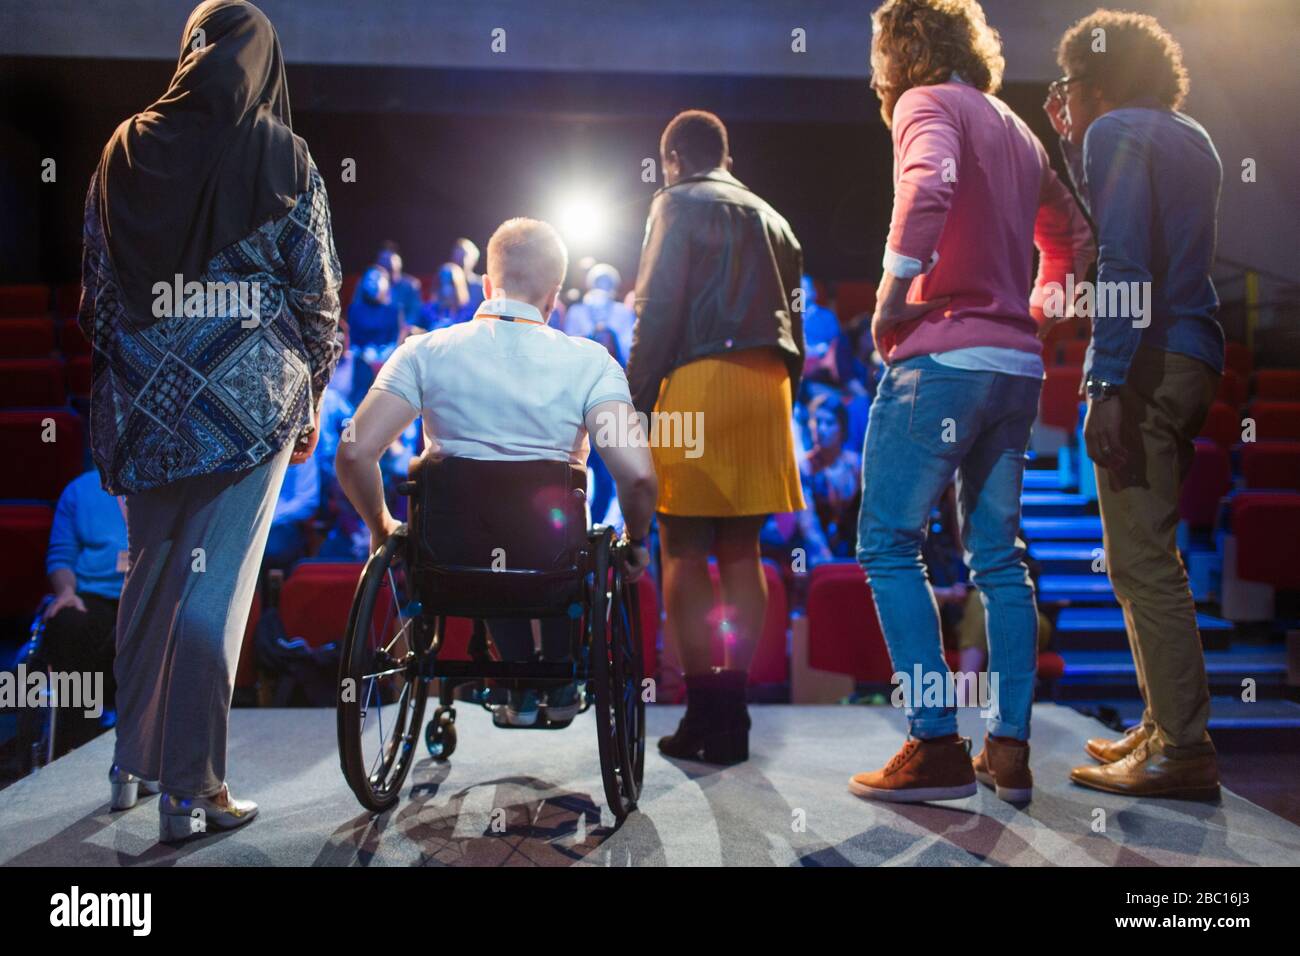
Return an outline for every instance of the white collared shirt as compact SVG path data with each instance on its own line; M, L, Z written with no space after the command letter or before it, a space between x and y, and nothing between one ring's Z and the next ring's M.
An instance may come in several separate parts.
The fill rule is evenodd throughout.
M502 297L495 297L491 299L486 299L477 307L474 318L479 318L480 316L506 318L522 318L538 324L545 324L546 320L542 316L539 309L530 303Z
M541 311L527 303L501 298L483 301L473 320L408 338L383 365L372 387L401 397L422 414L425 441L432 455L487 460L562 460L584 466L590 449L584 417L593 406L610 400L632 404L624 371L604 347L590 340L571 337L541 322Z

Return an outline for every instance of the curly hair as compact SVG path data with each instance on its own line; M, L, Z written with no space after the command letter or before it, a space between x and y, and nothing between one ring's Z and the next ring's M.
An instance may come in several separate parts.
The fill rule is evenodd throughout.
M1069 28L1060 41L1057 52L1058 63L1068 75L1083 77L1098 88L1105 99L1114 104L1122 104L1142 96L1153 97L1168 109L1179 109L1189 89L1189 76L1182 62L1182 50L1177 41L1150 15L1104 9L1098 9Z
M965 80L986 93L996 93L1000 87L1005 64L998 32L988 25L983 9L976 0L888 0L873 13L874 32L871 55L873 73L872 84L882 101L882 116L889 125L898 97L913 87L947 82L955 70Z

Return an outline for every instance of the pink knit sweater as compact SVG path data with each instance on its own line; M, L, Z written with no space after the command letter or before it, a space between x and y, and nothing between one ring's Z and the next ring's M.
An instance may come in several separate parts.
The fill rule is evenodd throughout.
M919 355L984 345L1038 353L1042 350L1030 314L1033 247L1040 252L1038 276L1033 282L1033 303L1039 303L1045 283L1062 282L1069 271L1081 282L1095 253L1091 230L1068 190L1051 168L1044 148L1032 131L1002 101L961 82L950 82L910 89L897 100L893 121L895 198L888 247L892 253L928 264L936 250L939 258L927 274L917 275L908 291L909 302L951 297L949 304L884 335L877 347L889 363Z

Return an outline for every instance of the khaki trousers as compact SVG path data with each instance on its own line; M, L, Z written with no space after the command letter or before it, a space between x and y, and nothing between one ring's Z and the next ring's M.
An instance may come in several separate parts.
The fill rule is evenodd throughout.
M1142 723L1170 757L1190 757L1215 753L1207 731L1210 697L1195 607L1176 542L1181 487L1192 462L1195 437L1203 425L1217 391L1219 374L1202 362L1184 355L1146 347L1138 349L1118 399L1122 403L1124 442L1129 461L1122 474L1095 466L1109 577L1123 612L1145 710Z

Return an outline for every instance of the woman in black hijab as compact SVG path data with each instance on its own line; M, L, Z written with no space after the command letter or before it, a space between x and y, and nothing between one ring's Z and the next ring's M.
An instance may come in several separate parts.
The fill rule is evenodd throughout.
M321 399L341 349L338 322L339 273L325 189L304 142L293 133L281 50L274 28L260 10L243 0L209 0L192 11L182 37L177 69L164 96L120 125L107 144L87 196L82 301L78 321L94 345L91 434L95 462L106 490L125 497L130 551L118 558L126 577L117 621L117 743L111 776L113 808L131 808L141 792L165 791L159 805L161 839L180 839L205 829L237 827L254 816L257 804L233 799L225 782L227 729L236 667L275 503L288 464L311 461L316 442Z

